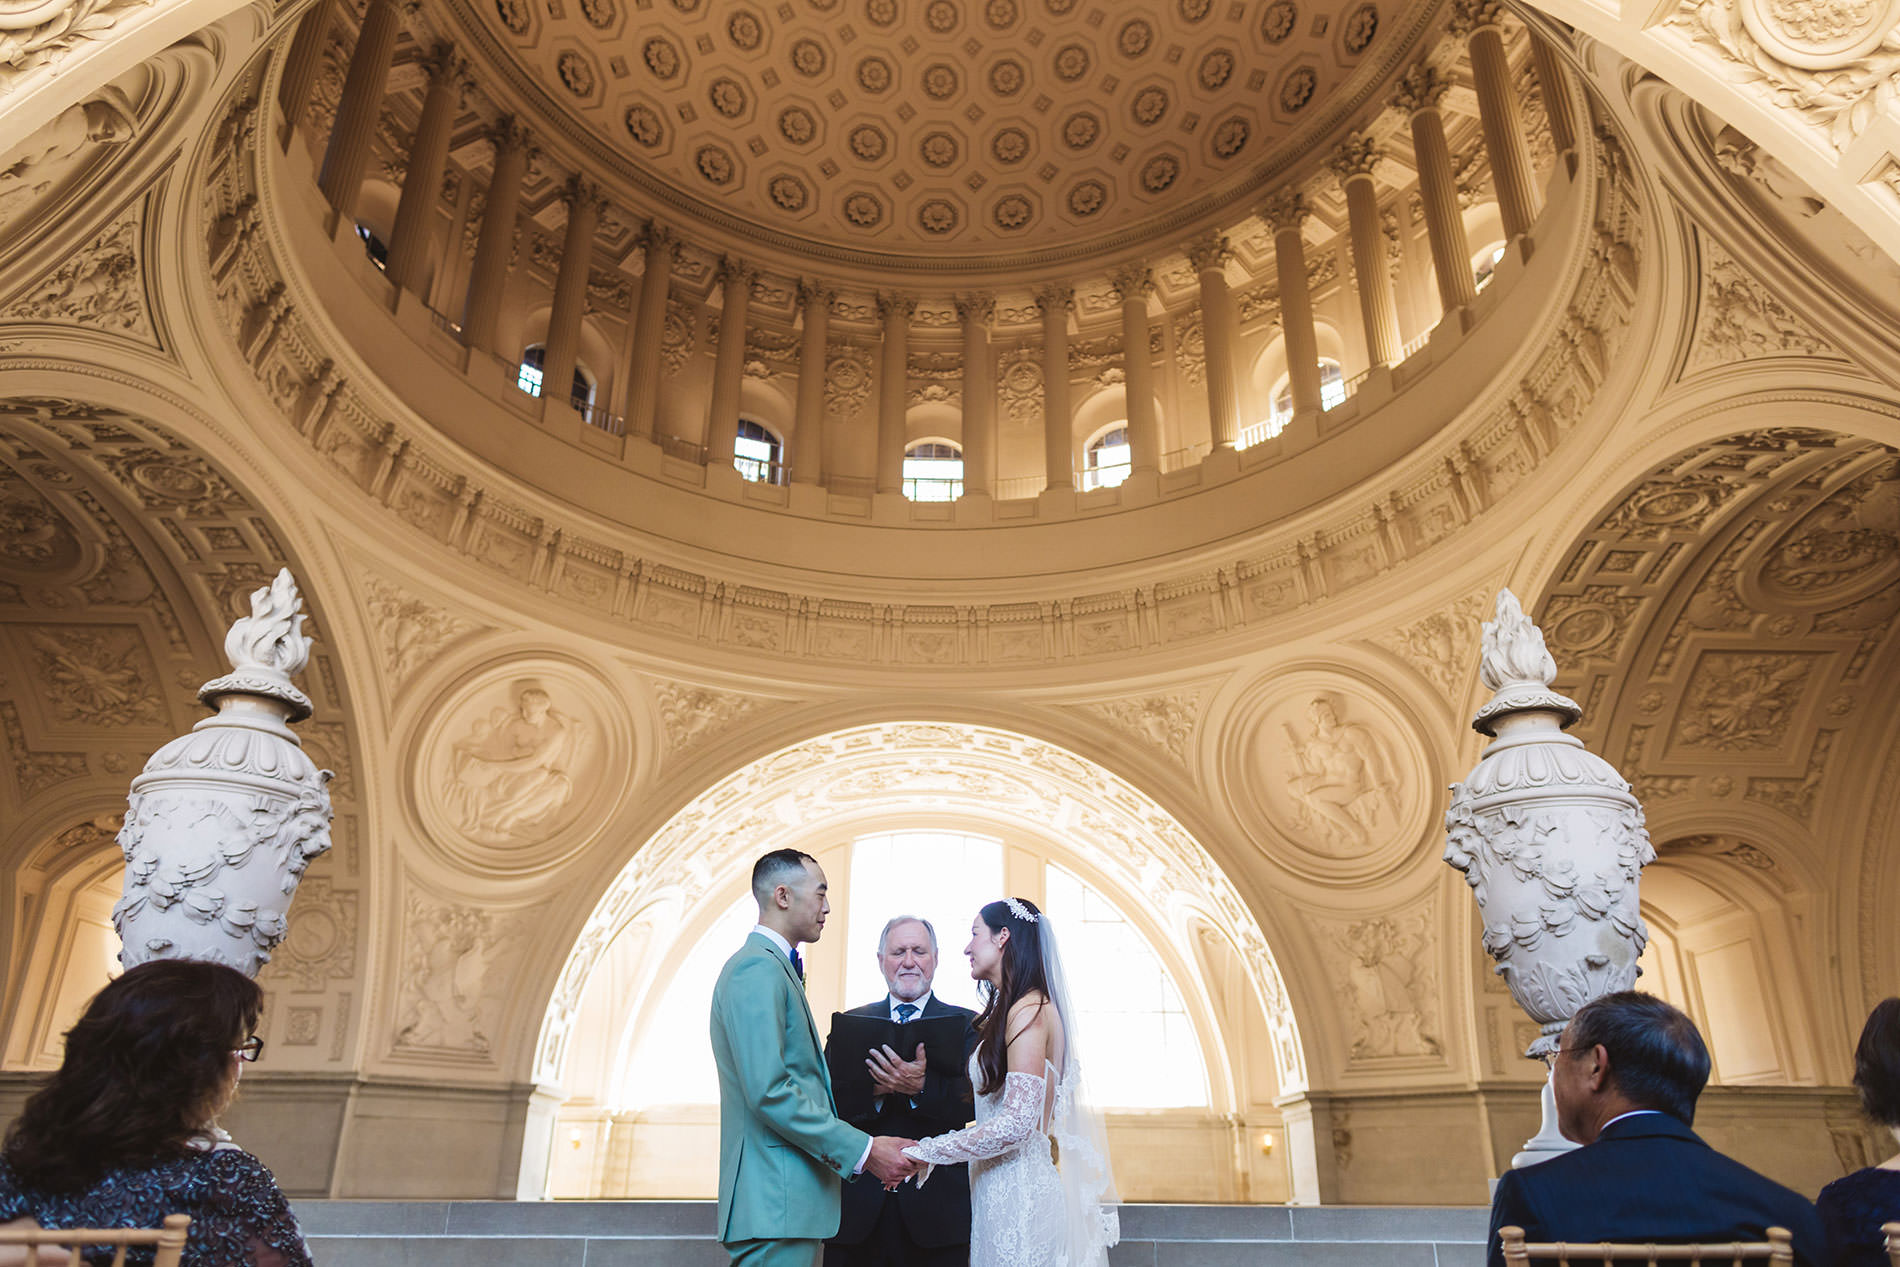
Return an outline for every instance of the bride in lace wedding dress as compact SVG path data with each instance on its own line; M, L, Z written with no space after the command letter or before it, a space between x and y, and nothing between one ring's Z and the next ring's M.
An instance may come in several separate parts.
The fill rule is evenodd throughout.
M1116 1199L1101 1117L1086 1106L1077 1054L1075 1019L1049 919L1026 901L1010 898L985 905L973 923L969 955L972 976L990 985L988 1004L975 1023L980 1039L971 1060L971 1079L977 1093L975 1123L967 1129L925 1139L904 1152L927 1165L968 1162L972 1202L971 1262L993 1267L1106 1267L1108 1249L1120 1238Z

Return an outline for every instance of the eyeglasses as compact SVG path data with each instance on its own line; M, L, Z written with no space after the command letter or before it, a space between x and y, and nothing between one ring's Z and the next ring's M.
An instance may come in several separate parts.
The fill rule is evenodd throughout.
M1548 1069L1554 1072L1559 1056L1578 1054L1583 1049L1577 1048L1566 1048L1560 1047L1554 1051L1545 1053L1542 1058Z
M232 1053L244 1062L255 1062L260 1059L264 1046L264 1040L259 1036L254 1034L244 1040Z

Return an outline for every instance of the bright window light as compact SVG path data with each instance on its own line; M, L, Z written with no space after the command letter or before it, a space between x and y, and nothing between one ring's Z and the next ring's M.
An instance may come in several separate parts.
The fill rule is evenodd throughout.
M1117 486L1127 479L1132 467L1132 451L1128 441L1125 427L1116 427L1105 433L1089 445L1086 455L1086 467L1082 477L1084 490Z
M953 501L962 494L963 463L960 451L955 445L945 442L920 442L907 449L903 465L904 493L910 500L924 502Z
M886 994L887 988L876 961L877 941L885 922L899 914L913 914L929 920L937 931L940 961L932 990L946 1002L980 1011L981 1004L963 952L970 939L970 924L984 904L996 900L1003 890L1003 854L1000 840L953 832L907 831L863 837L853 843L849 884L849 920L846 932L846 1007L860 1006Z
M643 1016L622 1085L626 1088L626 1107L635 1109L661 1105L705 1105L718 1103L718 1086L709 1033L710 1001L716 980L726 961L740 948L757 919L757 906L748 892L721 914L680 962L658 1003Z
M1206 1107L1210 1102L1205 1061L1181 996L1163 963L1137 929L1100 893L1060 866L1049 864L1046 876L1046 908L1060 934L1059 948L1074 999L1086 1082L1091 1098L1104 1108Z

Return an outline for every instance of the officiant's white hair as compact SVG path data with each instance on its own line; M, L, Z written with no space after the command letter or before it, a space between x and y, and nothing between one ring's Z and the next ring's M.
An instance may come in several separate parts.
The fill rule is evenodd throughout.
M897 926L908 923L916 923L924 927L929 937L933 954L938 948L938 938L931 921L919 916L904 914L891 919L883 926L877 946L877 952L880 957L884 954L890 932Z

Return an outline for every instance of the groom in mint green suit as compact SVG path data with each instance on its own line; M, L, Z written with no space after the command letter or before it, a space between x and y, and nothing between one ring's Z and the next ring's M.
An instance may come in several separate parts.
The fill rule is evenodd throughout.
M817 941L829 910L825 874L810 855L785 848L761 857L753 868L752 890L760 911L759 924L723 968L711 998L711 1039L720 1085L719 1237L735 1265L746 1267L817 1267L825 1240L839 1230L841 1181L896 1183L916 1168L900 1151L914 1140L869 1136L838 1118L818 1032L805 998L802 961L796 946Z

